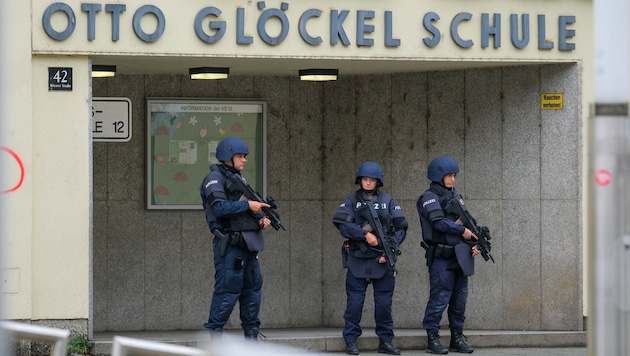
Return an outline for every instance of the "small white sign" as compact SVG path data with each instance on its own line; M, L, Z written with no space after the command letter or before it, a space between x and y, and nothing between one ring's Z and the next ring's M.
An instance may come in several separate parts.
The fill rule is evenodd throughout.
M104 97L92 98L92 133L94 142L128 142L131 138L131 125L132 105L130 99L126 98Z

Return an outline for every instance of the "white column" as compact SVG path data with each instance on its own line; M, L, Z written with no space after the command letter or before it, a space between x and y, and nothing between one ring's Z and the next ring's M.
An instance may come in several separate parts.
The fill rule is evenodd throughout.
M8 1L0 1L0 68L6 68L6 57L8 52L8 39L7 18L9 14L8 5ZM4 212L5 208L4 200L0 195L0 281L4 281L4 257L3 255L6 250L5 245L5 221ZM0 85L0 148L4 141L4 134L6 130L4 126L5 118L7 114L5 111L6 95L6 90L4 85ZM9 354L8 349L8 343L4 341L7 337L4 330L0 327L0 354ZM0 291L0 320L5 318L5 312L4 293ZM6 164L0 156L0 172L3 172ZM0 190L4 185L3 175L0 174Z

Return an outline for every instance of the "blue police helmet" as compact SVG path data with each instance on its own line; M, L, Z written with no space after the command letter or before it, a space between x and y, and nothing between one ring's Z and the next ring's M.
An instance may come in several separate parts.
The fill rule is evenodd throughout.
M355 184L359 184L361 177L367 177L374 178L378 180L377 186L379 187L383 186L384 182L384 176L383 171L381 167L378 163L374 162L364 162L358 169L356 175Z
M441 182L443 178L446 174L455 173L459 173L459 168L457 162L452 158L448 156L439 156L431 161L428 166L427 176L430 181L437 182Z
M216 149L216 158L222 162L226 161L230 161L235 154L243 154L247 155L249 152L247 144L241 139L236 137L227 137L221 141L218 145Z

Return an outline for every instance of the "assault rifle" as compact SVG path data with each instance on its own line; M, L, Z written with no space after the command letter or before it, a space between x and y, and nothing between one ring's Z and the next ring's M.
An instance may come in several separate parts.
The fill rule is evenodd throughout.
M463 201L460 199L452 199L446 204L445 211L458 217L465 227L472 231L478 238L473 244L478 245L482 256L485 261L491 260L494 264L496 262L490 252L491 250L491 246L490 242L491 238L488 227L478 227L476 221L469 213L465 207Z
M383 247L388 268L390 270L396 272L396 268L395 266L397 258L401 253L398 244L393 235L387 234L387 231L383 226L380 219L371 202L367 202L363 201L362 207L358 211L358 215L366 219L372 230L371 232L375 234Z
M226 169L224 169L228 182L227 186L229 190L242 192L244 196L251 200L253 200L270 205L270 207L263 207L262 210L265 215L269 218L273 227L277 230L281 228L286 231L285 227L282 223L279 214L274 210L278 208L274 199L270 196L265 200L255 191L251 187L244 179L242 176L231 172Z

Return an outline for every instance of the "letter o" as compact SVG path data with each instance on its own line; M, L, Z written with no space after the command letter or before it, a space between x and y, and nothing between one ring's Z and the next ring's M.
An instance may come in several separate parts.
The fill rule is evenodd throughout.
M70 6L64 3L52 3L45 11L42 20L44 29L48 36L56 40L64 40L68 38L73 32L76 26L76 20L75 15L73 11ZM63 11L66 15L68 19L68 24L65 30L61 32L58 32L53 29L50 22L52 15L58 11Z
M165 19L164 15L160 9L155 6L151 5L144 5L138 9L135 13L133 17L133 25L134 31L137 37L146 42L154 42L158 40L164 32L165 26ZM150 13L156 16L158 23L157 29L152 34L148 34L143 31L141 27L141 20L143 16L148 13Z
M264 11L261 15L258 20L257 27L258 33L262 40L266 43L270 45L277 45L281 43L287 36L289 29L288 19L286 15L279 9L269 9ZM280 33L277 37L272 37L267 34L265 27L265 23L272 17L277 17L281 21L282 27Z
M215 7L206 7L199 11L196 16L194 22L194 29L197 36L200 39L204 42L212 44L220 40L224 35L226 30L226 26L225 21L209 21L209 28L217 30L215 35L211 36L205 33L202 24L203 19L207 16L212 15L218 17L223 13Z

